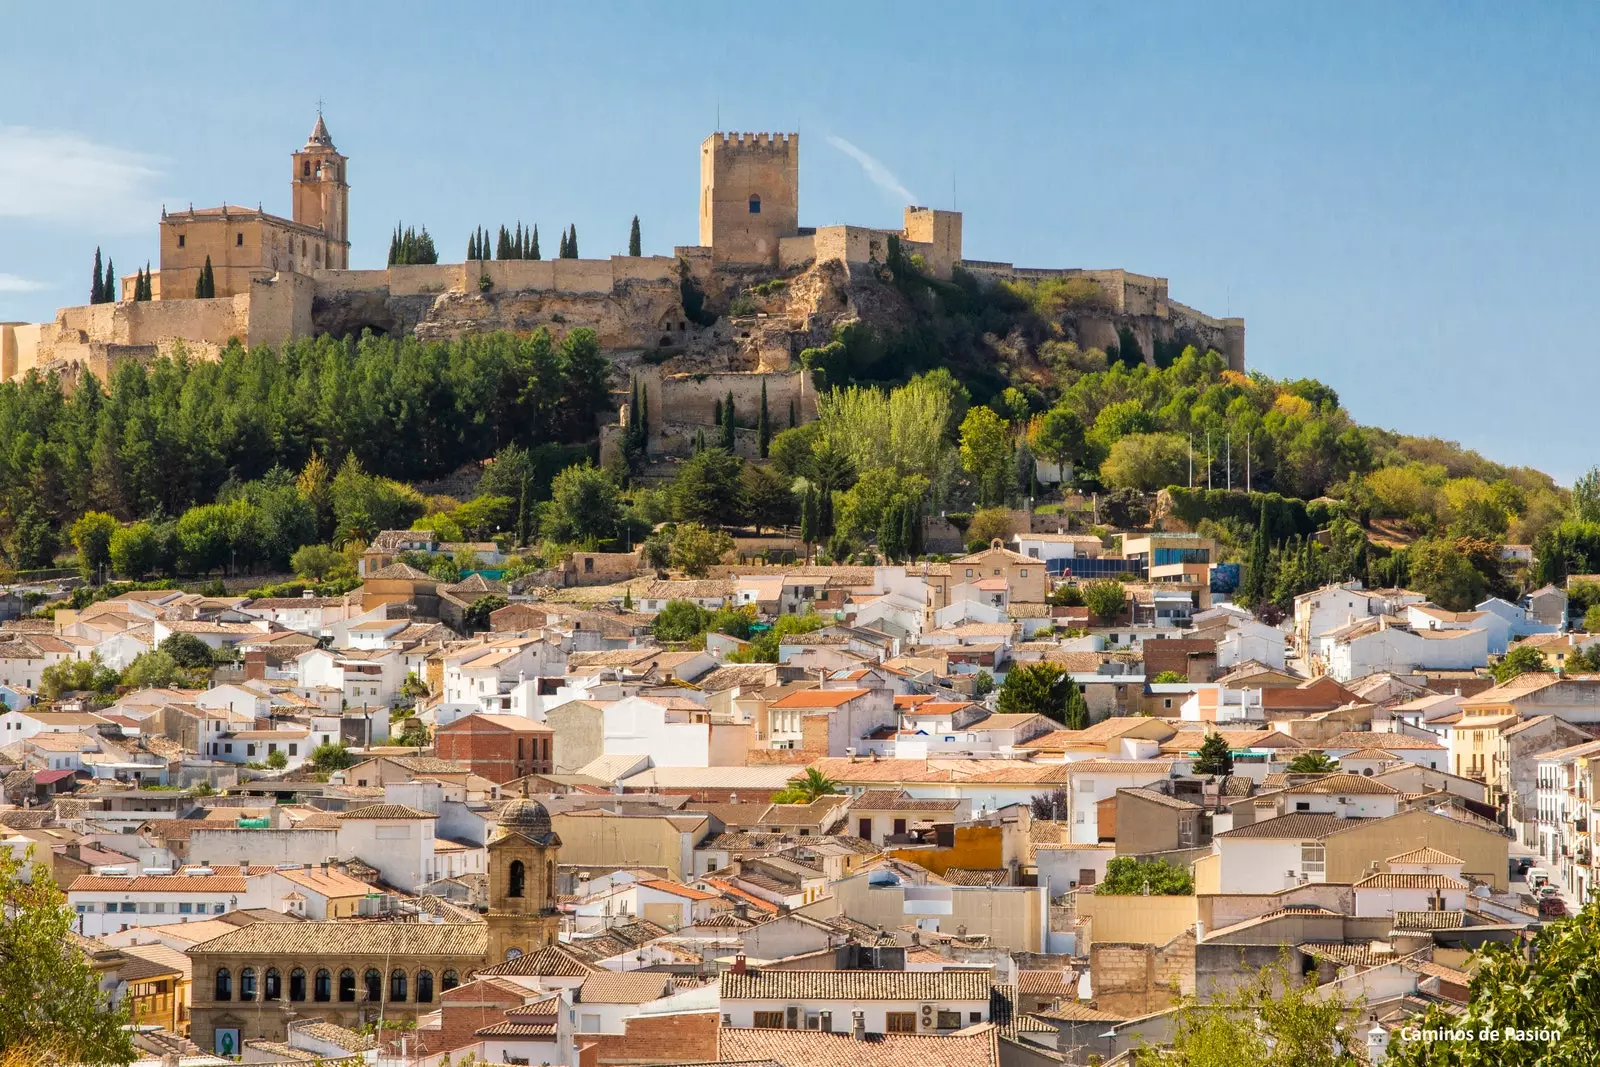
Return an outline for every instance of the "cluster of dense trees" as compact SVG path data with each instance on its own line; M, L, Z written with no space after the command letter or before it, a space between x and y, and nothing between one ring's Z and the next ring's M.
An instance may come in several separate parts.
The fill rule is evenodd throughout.
M433 239L424 226L418 231L411 227L403 227L398 222L391 237L387 261L388 265L437 264L438 256Z
M69 397L54 377L29 376L0 386L0 537L16 567L49 566L70 524L90 509L136 527L122 537L126 551L149 551L146 531L161 543L163 530L185 521L195 565L286 559L299 545L407 525L426 512L425 501L397 482L436 477L515 445L490 487L528 509L571 456L559 446L593 440L596 415L608 405L607 364L592 331L578 328L558 344L543 330L527 336L495 333L436 343L378 337L294 341L278 349L229 347L217 362L191 362L181 357L119 366L106 385L86 374ZM341 510L318 497L340 477L351 492Z
M469 238L467 257L468 261L493 259L504 260L540 260L541 255L536 225L525 230L519 219L512 230L501 224L492 245L487 229L479 226Z

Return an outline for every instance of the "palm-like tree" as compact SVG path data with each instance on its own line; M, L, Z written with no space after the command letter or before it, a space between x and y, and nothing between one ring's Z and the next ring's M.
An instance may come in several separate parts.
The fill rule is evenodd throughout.
M792 804L809 804L822 796L839 794L840 790L837 783L815 768L808 768L802 777L792 780L788 786L774 795L772 799L773 803Z
M1327 754L1321 751L1309 751L1296 756L1287 768L1290 773L1329 773L1339 770L1339 761L1330 758Z

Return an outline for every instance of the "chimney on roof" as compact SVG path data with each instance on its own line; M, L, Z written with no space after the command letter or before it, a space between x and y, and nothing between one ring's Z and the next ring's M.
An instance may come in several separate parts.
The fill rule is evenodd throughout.
M852 1018L850 1034L853 1040L860 1041L865 1041L864 1011L856 1010L852 1012Z
M747 962L745 954L741 952L736 955L732 968L732 973L739 975L747 974Z

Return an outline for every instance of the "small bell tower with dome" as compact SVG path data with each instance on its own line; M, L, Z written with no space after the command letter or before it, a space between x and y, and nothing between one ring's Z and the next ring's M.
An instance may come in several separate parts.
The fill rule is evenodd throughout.
M498 829L487 846L488 910L488 960L492 965L555 943L558 939L558 915L555 890L557 856L561 841L553 831L549 811L540 803L525 796L511 801L501 810Z

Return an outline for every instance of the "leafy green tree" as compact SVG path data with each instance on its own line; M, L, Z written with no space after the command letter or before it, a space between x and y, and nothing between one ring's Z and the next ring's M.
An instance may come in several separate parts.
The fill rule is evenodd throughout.
M710 613L691 600L677 599L668 601L657 614L651 626L652 632L659 640L673 642L687 641L705 632L712 618Z
M586 463L579 466L569 467L558 474L552 484L553 508L546 522L548 535L559 539L593 543L614 537L623 512L617 486L604 471Z
M981 541L987 548L996 538L1004 542L1009 540L1015 531L1015 524L1010 509L1003 507L981 509L974 513L966 529L966 537L969 542Z
M1312 774L1331 773L1339 769L1339 761L1330 758L1325 752L1313 750L1298 754L1290 763L1288 769L1289 773L1301 773Z
M410 717L405 720L395 740L396 744L407 747L425 747L431 742L431 736L427 725L415 717Z
M974 698L981 700L994 690L995 684L992 674L985 670L980 670L975 677L973 694Z
M1487 589L1487 582L1468 558L1452 542L1425 539L1414 543L1406 551L1412 585L1427 595L1430 601L1448 610L1459 611L1469 610L1483 599Z
M702 577L734 547L733 539L722 531L709 529L696 523L680 523L674 533L670 557L672 566L692 577Z
M970 409L960 428L960 455L963 468L971 475L978 492L980 504L987 506L1004 504L1008 495L1012 462L1012 450L1008 424L987 407L975 407Z
M1208 733L1200 747L1193 765L1193 773L1197 775L1218 776L1231 775L1233 767L1233 758L1227 742L1220 734L1213 731Z
M137 522L127 526L120 526L111 533L111 540L106 549L111 561L111 569L125 578L132 578L135 582L149 574L156 564L156 541L154 528L147 522Z
M114 517L103 512L91 511L81 516L70 528L70 537L78 551L80 571L86 580L95 581L100 579L111 561L110 544L118 526Z
M1178 484L1184 480L1188 449L1187 439L1177 434L1150 433L1121 436L1111 445L1106 460L1100 465L1100 476L1104 483L1115 488L1133 489L1147 492Z
M681 466L670 490L674 514L679 520L711 525L731 525L738 522L740 514L739 481L743 463L738 458L725 450L712 448L701 451Z
M1085 427L1077 413L1062 405L1057 405L1048 411L1036 421L1030 432L1031 443L1034 450L1043 459L1056 464L1077 463L1083 460L1085 445Z
M1176 1009L1171 1047L1145 1046L1135 1051L1135 1067L1236 1067L1241 1064L1257 1064L1261 1067L1357 1067L1368 1062L1351 1051L1364 1045L1359 1002L1351 1002L1338 990L1293 978L1285 961L1249 975L1242 987L1212 995L1204 1004L1190 996ZM1385 1065L1393 1063L1392 1047Z
M508 598L498 593L489 593L478 597L463 614L463 629L469 634L490 630L490 614L508 605Z
M1079 591L1092 616L1109 623L1115 620L1126 607L1127 591L1123 583L1112 579L1096 579L1080 583Z
M137 656L122 672L121 683L133 689L154 688L163 688L181 684L188 684L191 680L190 673L176 663L169 654L159 651L151 651ZM204 685L204 679L199 679L200 683Z
M97 653L88 660L65 660L47 667L41 672L40 693L47 700L56 700L64 694L73 692L108 693L116 686L119 680L118 673L104 666Z
M756 619L756 612L753 604L742 607L725 607L712 613L705 629L743 640L749 637Z
M1086 708L1081 708L1082 694L1063 667L1052 663L1017 664L1008 673L999 690L997 709L1004 714L1040 714L1061 723L1070 729L1083 729L1086 725ZM1069 711L1071 719L1080 720L1075 724L1069 721Z
M1583 625L1586 632L1593 633L1600 633L1600 604L1591 604L1586 610L1583 616Z
M1191 895L1195 891L1191 871L1162 859L1142 860L1131 857L1118 857L1108 861L1105 878L1094 887L1097 895L1116 896L1145 894L1148 885L1148 895Z
M52 565L58 544L56 530L47 511L37 504L29 503L16 516L11 536L12 556L22 568L44 568Z
M1183 684L1189 682L1187 676L1180 672L1171 670L1165 670L1158 673L1151 681L1155 684Z
M321 544L307 544L295 550L290 559L290 568L298 575L312 581L322 581L340 569L344 563L344 556L330 546Z
M49 864L37 858L31 848L21 860L9 849L0 851L0 1058L18 1064L58 1064L123 1065L135 1058L125 999L121 1008L112 1009L100 987L101 973L92 966L73 934L76 918L52 875Z
M281 748L269 752L264 761L267 768L274 770L283 770L287 768L288 764L288 758L285 750Z
M1466 1012L1444 1010L1432 1004L1411 1019L1388 1048L1384 1067L1498 1067L1512 1063L1521 1067L1569 1067L1600 1062L1600 976L1595 973L1594 960L1600 957L1600 899L1592 898L1576 915L1562 921L1546 923L1534 934L1531 945L1486 943L1478 953ZM1555 1035L1550 1040L1481 1040L1480 1035L1487 1028L1506 1035L1516 1030ZM1435 1040L1422 1039L1432 1031Z
M771 528L788 525L793 518L794 506L793 498L785 482L769 469L746 463L741 471L739 488L741 509L745 521L754 526L758 535L764 527Z
M1549 669L1543 656L1536 647L1525 644L1519 644L1510 649L1507 653L1492 670L1497 682L1502 683L1520 674L1544 672Z
M772 796L772 802L778 804L809 804L821 797L841 793L838 784L814 767L807 769L802 776L791 781L789 785Z
M313 772L324 773L346 769L354 765L355 759L343 742L335 743L330 742L319 746L310 754L309 765Z
M641 236L639 220L637 214L632 218L628 246L628 256L637 257L641 256Z
M213 662L211 648L198 638L188 634L178 633L171 635L161 642L157 649L169 656L181 667L189 669L209 668Z

